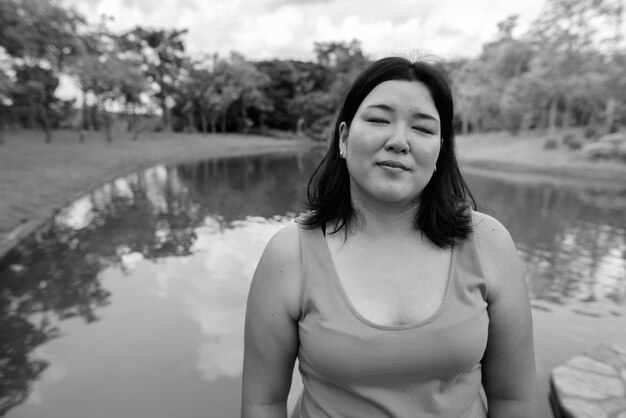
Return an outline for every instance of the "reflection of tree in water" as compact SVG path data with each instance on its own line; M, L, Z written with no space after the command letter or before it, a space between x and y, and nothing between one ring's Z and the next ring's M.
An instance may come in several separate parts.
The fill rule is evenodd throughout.
M48 225L8 253L0 262L0 392L0 416L24 401L30 392L30 387L47 366L47 362L31 358L34 349L59 335L59 329L52 325L55 321L81 316L87 323L97 320L96 309L107 304L111 294L102 287L98 274L105 268L114 266L124 268L123 255L133 252L140 253L144 258L154 260L162 257L190 255L196 236L195 231L209 215L220 215L227 222L251 215L270 217L282 212L299 211L302 205L304 185L313 169L311 160L293 156L267 156L254 158L240 158L182 165L177 167L158 167L130 175L104 186L65 210ZM77 216L74 212L80 203L88 208L88 213Z
M62 225L53 223L8 253L0 262L0 333L2 340L0 347L0 363L2 371L0 382L0 415L24 401L30 391L30 385L48 365L45 361L32 359L29 354L38 346L57 336L60 331L51 324L54 316L58 319L80 316L87 322L96 320L95 309L106 304L109 293L101 287L97 276L103 265L103 260L89 252L81 242L75 231Z
M626 228L623 217L626 205L620 203L626 202L625 191L604 191L557 187L544 184L525 185L484 178L477 180L468 175L470 186L483 210L494 215L508 228L517 244L525 265L533 298L550 300L559 303L569 300L589 302L601 299L609 299L619 304L626 304L626 288L621 278L626 270Z
M202 209L196 202L192 201L186 189L179 184L174 170L170 168L160 168L137 173L99 189L90 195L91 221L84 229L86 233L85 239L93 252L108 258L118 260L121 255L131 252L141 253L144 258L155 259L162 257L188 255L196 238L195 228L202 223L204 216Z
M259 157L247 157L222 160L214 160L178 166L178 170L181 179L195 197L210 214L221 216L226 222L251 216L273 217L277 214L298 213L302 211L305 199L306 185L318 161L318 158L302 155L293 156L267 155Z

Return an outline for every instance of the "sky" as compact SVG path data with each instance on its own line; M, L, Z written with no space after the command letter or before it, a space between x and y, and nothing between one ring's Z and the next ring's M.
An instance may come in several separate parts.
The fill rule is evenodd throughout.
M115 32L129 29L139 25L146 27L174 29L188 29L185 39L187 50L192 55L215 53L226 57L232 50L241 53L249 60L278 59L312 60L314 42L344 41L360 40L363 52L374 59L389 55L405 55L431 54L446 59L477 56L485 42L493 40L497 32L497 24L511 15L519 15L518 33L522 33L540 13L545 0L294 0L62 0L63 4L74 8L94 23L103 15L111 17L109 28Z

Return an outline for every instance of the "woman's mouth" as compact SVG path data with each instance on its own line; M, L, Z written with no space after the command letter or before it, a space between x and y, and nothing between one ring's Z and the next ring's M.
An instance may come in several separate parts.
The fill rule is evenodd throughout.
M397 161L393 160L385 160L383 161L377 162L376 165L386 168L398 169L399 170L409 171L409 168L405 165Z

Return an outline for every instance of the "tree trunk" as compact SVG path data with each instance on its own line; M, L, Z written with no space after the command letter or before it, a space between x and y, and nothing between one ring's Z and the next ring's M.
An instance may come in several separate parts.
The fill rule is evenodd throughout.
M4 115L3 117L2 112L0 109L0 145L3 145L4 143L5 130Z
M36 104L32 100L29 100L29 105L30 111L28 115L28 128L33 129L37 126L36 120L36 116L38 108Z
M571 124L571 100L566 98L565 103L565 108L563 112L561 126L564 128L569 128Z
M463 135L467 135L468 134L469 126L469 118L467 112L465 112L465 111L461 113L462 121L462 133Z
M81 91L82 95L82 99L81 106L73 123L73 128L75 128L78 135L79 144L85 142L84 130L85 126L85 116L86 118L85 109L85 92Z
M105 131L105 134L107 142L112 142L112 134L111 129L112 121L109 113L106 108L104 101L101 105L102 110L104 127Z
M200 115L201 119L201 130L202 134L206 134L207 133L208 125L207 116L203 109L201 107L200 111L201 111Z
M242 133L247 134L248 130L247 109L245 97L245 95L242 95L241 100L241 124L240 129Z
M221 116L221 129L222 133L225 133L226 131L226 112L224 112Z
M262 135L266 135L267 133L267 127L265 121L266 117L265 113L261 113L259 116L259 123L260 131Z
M45 143L51 143L52 141L52 136L50 122L47 110L47 107L42 104L41 103L40 108L41 116L43 124L45 135Z
M86 93L87 93L84 89L82 92L82 117L80 129L90 129L90 127L88 115L88 107L86 101Z
M615 103L615 99L611 97L607 99L605 111L605 127L606 133L612 133L614 129L614 123Z
M127 125L126 126L126 132L132 132L133 130L133 121L134 123L133 116L133 107L132 103L126 103L125 106L125 112Z
M98 115L98 106L97 104L95 105L90 107L90 119L91 127L93 127L93 130L98 131L100 130L100 123Z
M217 117L212 115L210 123L211 125L211 133L216 133L217 129Z
M187 132L190 133L194 130L195 130L195 122L194 117L193 110L191 110L187 113L188 117L188 125Z
M557 101L556 99L552 99L550 105L549 113L548 130L548 138L555 139L556 139L556 128L557 106Z
M170 132L171 130L171 113L169 108L166 104L164 99L161 104L162 116L162 130L165 132Z
M471 119L472 119L470 124L471 128L470 128L472 133L476 133L481 132L480 119L479 115L475 114Z

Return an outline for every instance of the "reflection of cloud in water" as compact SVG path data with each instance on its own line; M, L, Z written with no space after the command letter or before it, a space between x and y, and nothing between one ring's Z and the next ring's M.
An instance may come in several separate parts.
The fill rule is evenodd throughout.
M42 389L43 386L50 386L65 379L68 374L68 367L61 359L51 353L45 345L36 348L33 352L33 357L39 359L46 361L48 365L40 380L35 382L31 387L31 391L26 401L26 404L39 405L45 400Z
M198 368L203 378L211 382L221 376L235 377L241 374L243 355L243 335L246 298L254 271L265 246L272 236L281 228L292 221L287 218L269 220L262 218L250 218L232 223L230 228L219 230L209 218L206 226L197 230L198 238L193 247L194 256L178 263L168 276L172 278L185 277L184 283L190 288L182 290L184 306L187 314L200 324L204 340L198 352Z
M108 183L75 201L62 210L57 218L57 222L75 229L81 229L92 223L94 212L93 198L101 203L109 201L112 196L132 199L134 195L133 187L140 185L154 209L159 212L166 212L168 207L166 198L164 194L169 180L172 189L180 191L185 189L176 176L168 175L168 167L160 165L120 177Z
M58 223L69 226L70 228L77 229L81 229L89 225L93 218L93 206L89 196L84 196L74 202L66 208L61 211L57 219Z
M129 252L131 253L126 253L121 256L122 267L125 273L130 274L140 262L144 259L143 255L139 252Z

